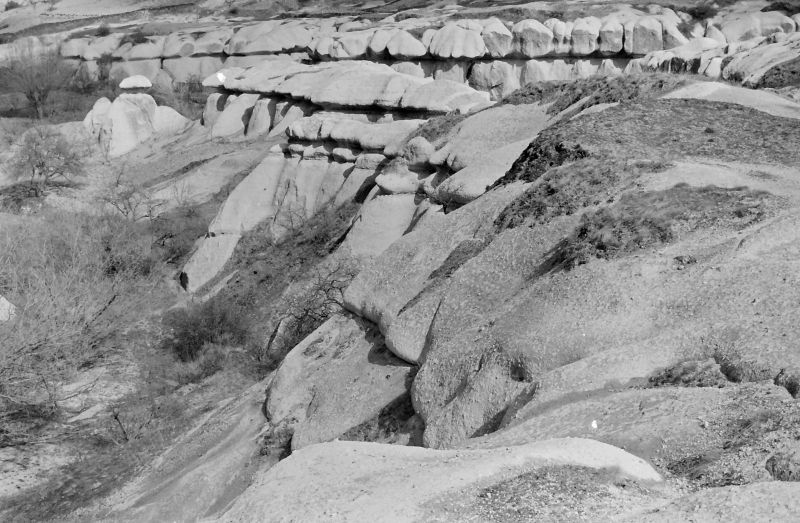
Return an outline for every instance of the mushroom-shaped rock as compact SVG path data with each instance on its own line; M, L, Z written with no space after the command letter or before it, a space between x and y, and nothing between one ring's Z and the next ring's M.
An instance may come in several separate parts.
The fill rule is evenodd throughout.
M571 54L578 56L583 56L590 55L599 49L599 43L600 31L602 26L601 21L595 17L578 18L574 23L572 30L572 40Z
M135 76L130 76L122 80L118 86L122 89L148 89L152 87L151 81L146 77L142 75L133 75Z
M652 51L663 49L663 29L661 21L654 17L643 17L627 22L624 27L625 31L624 46L625 52L631 55L644 55Z
M531 58L543 56L553 53L553 32L541 23L535 20L523 20L514 25L512 29L514 51L521 56Z
M486 53L486 47L481 36L480 30L471 29L467 29L456 23L447 23L433 35L428 49L430 54L435 57L442 58L475 58L484 56Z
M486 48L489 55L495 58L502 58L510 54L513 49L513 36L510 30L498 19L492 18L484 25L481 34L483 40Z
M600 29L599 38L600 41L599 46L600 53L604 55L615 55L623 50L624 30L623 24L614 17L604 19Z
M553 54L558 55L566 55L570 54L572 46L571 45L572 31L575 24L571 21L566 22L552 18L545 21L543 25L552 31L554 43Z
M401 30L396 32L393 36L387 43L386 49L393 58L404 59L411 59L421 57L427 55L427 48L418 40L412 35L406 31Z

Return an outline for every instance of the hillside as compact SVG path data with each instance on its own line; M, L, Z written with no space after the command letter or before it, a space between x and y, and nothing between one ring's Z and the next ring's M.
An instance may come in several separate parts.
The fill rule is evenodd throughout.
M796 346L800 292L800 3L759 1L619 3L615 2L327 2L64 0L8 3L0 16L0 413L0 517L1 521L790 521L799 510L800 356Z

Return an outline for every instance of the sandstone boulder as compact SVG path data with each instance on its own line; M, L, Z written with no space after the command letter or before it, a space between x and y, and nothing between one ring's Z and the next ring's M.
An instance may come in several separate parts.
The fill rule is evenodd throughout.
M364 261L370 261L381 254L393 243L404 235L411 226L417 207L414 194L377 195L365 202L360 211L358 217L343 243L341 248L357 259Z
M623 24L615 18L610 17L603 20L599 35L599 51L604 55L615 55L623 50L624 32Z
M755 12L742 14L723 20L720 25L720 30L729 42L741 41L763 36L767 36L778 32L787 33L796 31L795 21L778 11L771 11L769 12Z
M433 35L433 36L427 49L432 56L443 59L474 58L485 56L487 50L481 35L481 29L468 29L456 23L447 23Z
M517 54L527 58L532 58L549 55L553 50L553 32L541 23L533 19L529 20L524 20L515 24L512 28L514 51Z
M479 91L483 91L488 92L492 100L499 100L520 88L519 75L515 67L511 64L505 61L497 61L477 63L472 67L469 79L469 85Z
M554 42L553 54L558 55L569 55L572 49L571 41L572 37L572 32L575 24L571 21L566 22L558 19L551 18L546 20L543 25L552 31Z
M599 49L600 32L602 25L600 20L595 17L588 17L575 20L571 35L572 35L571 55L583 56L590 55Z
M386 351L382 337L373 325L349 315L335 315L307 337L289 353L278 368L270 385L265 410L271 423L292 425L294 430L291 446L295 451L313 444L333 440L349 430L379 415L382 409L406 394L405 379L411 368ZM342 403L351 406L343 412Z
M244 134L246 130L255 105L261 95L250 93L246 93L240 95L225 107L223 111L219 114L212 128L211 135L214 138L227 138L245 135Z
M566 470L571 467L617 470L630 481L658 482L662 479L655 470L642 460L614 447L590 440L565 439L536 442L508 449L441 451L422 448L352 442L336 442L316 445L295 453L272 468L258 474L252 484L222 517L223 521L239 521L248 519L254 514L283 514L288 520L309 521L324 519L333 514L342 521L437 521L458 520L450 506L459 507L467 494L480 487L499 485L503 480L528 474L540 469ZM370 495L353 498L351 493L362 488L368 484ZM582 496L565 505L571 510L585 502ZM583 507L584 514L594 512L590 507ZM567 515L558 514L557 519L570 519ZM403 470L402 478L398 478L397 470Z
M485 46L489 55L494 58L502 58L510 54L513 48L513 36L510 30L499 19L492 18L484 25L481 34Z
M658 18L652 17L643 17L627 21L624 26L624 49L627 54L632 55L644 55L649 52L663 49L663 27L661 22Z
M395 33L387 43L386 48L390 56L397 59L413 59L422 57L427 54L427 48L418 40L408 32L400 30Z

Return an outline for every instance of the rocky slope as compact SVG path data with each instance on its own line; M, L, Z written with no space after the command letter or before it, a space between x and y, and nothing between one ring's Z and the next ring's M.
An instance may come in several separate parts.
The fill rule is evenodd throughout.
M587 16L508 19L433 10L381 19L311 18L201 25L122 44L122 33L60 41L60 55L93 72L101 55L112 54L111 70L168 85L199 77L210 92L201 122L192 122L156 102L145 90L98 101L82 125L108 158L139 164L143 178L162 162L183 174L152 184L165 211L179 199L204 202L231 188L178 278L188 295L203 300L246 280L240 261L242 242L257 233L279 244L331 209L352 206L355 213L317 268L332 272L345 265L357 273L343 294L342 307L292 348L267 380L212 413L126 488L75 515L76 520L151 519L395 521L666 520L788 520L797 507L796 481L800 358L796 350L797 246L800 215L800 106L797 102L798 14L730 9L704 21L665 7L640 8L598 5ZM0 296L0 320L14 310ZM228 151L210 159L200 154L211 147ZM295 326L281 322L268 342Z

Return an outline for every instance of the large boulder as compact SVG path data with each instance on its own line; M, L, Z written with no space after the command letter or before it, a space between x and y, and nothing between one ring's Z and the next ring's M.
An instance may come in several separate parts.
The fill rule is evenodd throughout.
M723 20L720 24L720 30L728 42L733 42L747 40L780 32L785 33L789 33L796 30L796 25L793 19L778 11L772 11L768 12L754 12L733 16Z
M400 30L395 33L388 41L386 45L386 49L391 57L398 59L413 59L422 57L427 54L427 48L418 40L412 35L406 31Z
M531 19L521 21L514 25L512 29L514 52L523 57L532 58L549 55L553 52L553 32L544 25L536 20Z
M571 55L584 56L589 55L598 50L600 41L600 33L602 26L601 22L596 16L576 19L571 34L572 38Z
M246 130L255 105L260 98L260 94L246 93L238 96L227 104L223 111L218 115L211 131L212 138L228 138L232 137L243 136Z
M408 394L405 383L410 367L390 354L385 348L382 337L375 327L362 319L346 314L333 316L300 343L285 357L270 383L265 409L268 418L273 425L282 425L293 429L291 446L294 451L316 443L333 440L349 430L378 416L382 409ZM343 411L341 405L350 406Z
M457 23L447 23L434 34L428 47L429 53L433 56L442 59L476 58L484 56L487 51L486 46L481 36L480 28L472 28L468 29Z
M152 97L146 94L122 94L111 103L105 98L98 100L84 121L84 126L95 135L110 157L119 157L131 151L144 142L148 140L155 134L154 121L156 110L156 103Z
M500 493L508 481L551 471L564 478L572 470L585 477L610 469L629 482L648 484L661 481L660 475L644 461L618 448L591 440L577 439L562 439L534 442L521 446L499 449L438 451L424 448L342 441L312 446L295 453L272 468L258 473L253 482L222 517L223 521L243 521L252 519L253 514L279 514L287 520L316 521L335 515L335 519L343 521L457 521L475 515L474 507L465 506L465 501L474 498L477 490L496 488ZM554 520L573 520L578 513L597 513L590 496L572 494L559 490L558 497L571 496L552 513ZM627 493L611 488L613 476L595 486L606 504L615 507L622 502L608 502L608 496L621 498ZM512 516L502 499L491 505L488 513ZM352 492L363 492L367 487L369 495L352 496ZM523 491L536 490L539 485L529 485ZM613 520L617 508L606 516Z
M502 58L512 53L513 45L513 35L506 25L496 18L492 18L484 25L481 34L486 48L489 55L494 58Z
M571 39L572 41L572 31L575 24L571 21L566 22L558 19L551 18L546 20L543 25L552 31L554 42L553 55L569 55L572 50Z
M661 21L655 17L640 17L626 22L624 26L624 49L627 54L632 55L644 55L649 52L663 49L663 27Z
M520 88L519 75L515 67L511 64L505 61L477 62L471 69L469 80L469 85L477 90L488 92L492 100L499 100Z
M793 33L786 41L769 44L765 42L750 49L746 49L733 55L731 59L726 59L727 64L722 68L722 77L727 80L739 82L749 87L773 87L777 88L796 84L797 72L800 65L800 33Z
M599 50L602 55L615 55L619 53L623 50L624 34L624 28L622 23L617 18L609 17L603 20L599 35Z
M263 54L272 53L286 53L305 49L311 41L313 35L303 24L296 22L268 21L245 27L234 34L225 47L225 53L231 55Z

